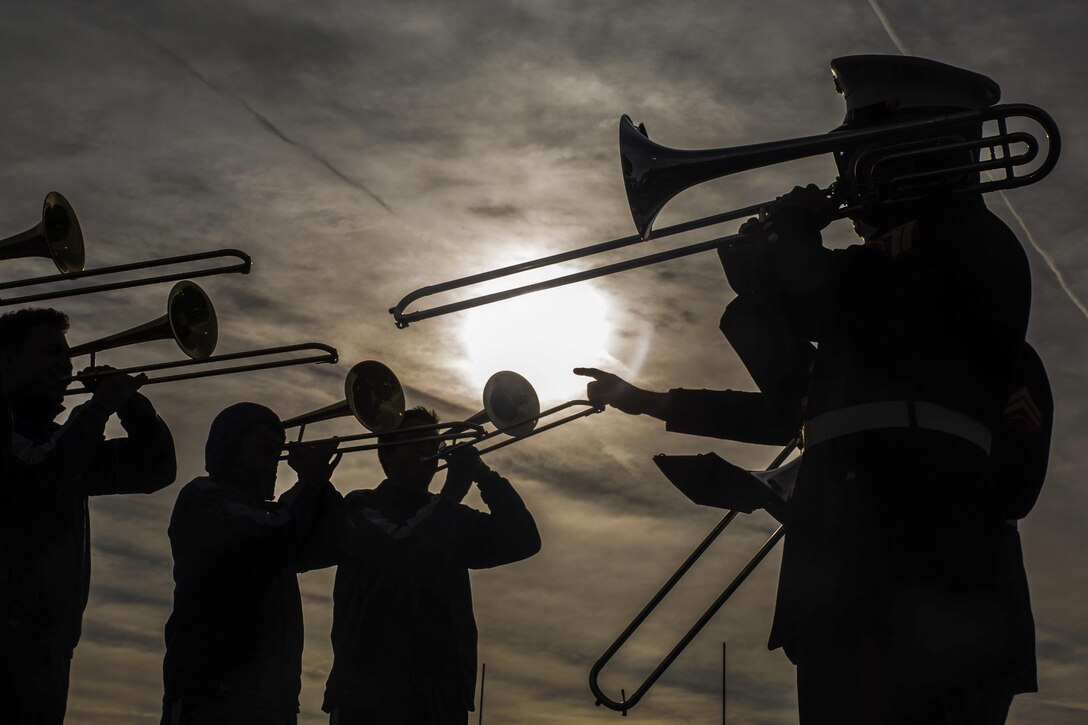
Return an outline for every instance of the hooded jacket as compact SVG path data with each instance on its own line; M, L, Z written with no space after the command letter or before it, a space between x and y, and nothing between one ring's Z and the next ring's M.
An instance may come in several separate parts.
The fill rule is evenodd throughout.
M300 688L303 623L295 554L308 533L325 496L340 499L333 488L299 483L281 496L279 502L263 501L257 492L222 480L215 475L196 478L181 490L168 529L174 563L174 609L165 627L166 653L163 666L166 703L191 695L231 697L261 709L297 712ZM245 402L224 410L213 422L206 448L206 469L218 473L230 457L239 435L253 424L279 424L279 419L265 407Z

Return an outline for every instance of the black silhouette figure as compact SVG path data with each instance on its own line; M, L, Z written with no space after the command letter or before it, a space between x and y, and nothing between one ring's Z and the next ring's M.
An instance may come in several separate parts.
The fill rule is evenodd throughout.
M1022 354L1031 299L1026 255L1012 232L987 210L980 195L936 193L916 202L868 205L851 217L866 243L835 251L822 248L820 232L838 205L813 186L780 197L763 221L752 220L742 229L752 240L720 251L740 305L748 305L767 322L767 344L783 355L778 366L754 368L745 350L763 346L757 323L750 335L726 332L765 393L747 431L744 418L728 410L731 393L646 393L604 376L597 394L619 390L621 410L633 399L635 410L667 419L671 430L698 427L744 441L771 442L761 429L803 421L805 453L790 508L771 648L782 646L797 666L801 723L1003 723L1014 693L1035 689L1030 613L1018 539L1005 519L1026 515L1045 473L1049 418L1037 428L1042 445L1000 435ZM918 58L859 56L832 61L836 81L847 102L846 128L893 122L946 111L985 108L999 99L997 84L983 76ZM849 192L856 163L866 148L839 154L840 184ZM1009 456L1023 465L1008 467L1002 482L992 462ZM960 128L963 138L978 138L979 127ZM897 173L925 172L924 160Z
M436 468L437 442L416 442L380 448L379 457L387 478L374 489L353 491L344 498L344 524L337 550L329 553L339 561L335 585L332 639L334 659L322 706L336 725L381 723L389 725L463 725L474 703L477 631L473 612L468 570L498 566L527 558L538 552L541 543L533 518L510 483L485 465L472 447L450 454L447 478L439 495L427 492ZM401 428L436 423L435 415L419 407L405 413ZM481 512L459 503L475 482L490 513ZM401 440L409 434L389 433L378 439L383 443Z
M62 724L66 709L71 656L79 640L90 580L89 496L131 493L152 493L172 483L176 474L174 445L169 429L139 390L144 376L113 375L91 382L93 397L72 409L63 426L54 421L64 408L63 395L72 371L66 335L69 325L67 315L52 309L25 309L0 316L0 361L11 417L5 416L3 483L0 487L0 709L5 723ZM106 440L104 430L109 417L117 415L127 437Z
M14 432L14 428L9 397L6 388L5 377L3 373L3 366L0 366L0 476L6 477L14 461L11 444Z
M256 403L238 403L223 410L212 422L205 451L207 476L194 479L179 492L168 531L174 560L174 609L164 629L167 649L164 661L164 725L213 725L232 723L279 725L297 722L303 642L302 607L296 572L309 567L301 561L301 553L322 510L339 507L340 497L328 480L340 457L333 457L334 444L292 447L288 462L298 475L298 483L273 503L277 465L284 443L284 432L276 413Z

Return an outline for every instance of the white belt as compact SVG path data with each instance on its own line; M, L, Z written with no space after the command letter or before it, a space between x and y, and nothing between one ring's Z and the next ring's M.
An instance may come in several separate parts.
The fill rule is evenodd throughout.
M991 447L992 433L986 426L967 415L943 406L922 401L914 402L915 421L912 426L909 401L897 400L863 404L843 408L819 415L805 423L804 440L806 449L832 439L864 431L891 428L917 428L942 432L967 440L980 448L988 455Z

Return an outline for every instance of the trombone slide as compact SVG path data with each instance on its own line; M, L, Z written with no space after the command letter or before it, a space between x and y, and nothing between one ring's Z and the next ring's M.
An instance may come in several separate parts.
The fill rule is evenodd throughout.
M619 702L605 695L599 684L599 675L608 662L654 610L680 580L739 513L737 508L727 513L688 557L592 666L589 675L589 686L596 699L594 703L625 714L633 708L732 595L770 552L785 533L784 526L780 526L749 561L697 621L661 661L629 698L624 695ZM793 451L799 442L795 439L780 452L768 467L767 472L777 469Z
M338 355L336 348L320 342L311 342L216 355L200 359L187 359L106 371L100 373L71 376L68 381L81 383L83 387L66 391L65 396L94 392L85 385L88 380L94 380L113 375L133 375L196 365L209 365L237 360L258 358L310 350L320 351L320 353L303 357L252 363L228 367L215 368L155 377L148 380L145 385L172 382L312 363L337 363Z
M240 261L229 265L174 272L156 276L110 282L48 292L26 294L15 297L0 298L0 306L9 306L115 290L132 288L154 284L231 273L249 274L252 267L252 259L246 252L231 248L226 248L171 257L110 266L68 273L29 278L0 283L0 291L22 288L99 276L129 272L214 259L233 257Z

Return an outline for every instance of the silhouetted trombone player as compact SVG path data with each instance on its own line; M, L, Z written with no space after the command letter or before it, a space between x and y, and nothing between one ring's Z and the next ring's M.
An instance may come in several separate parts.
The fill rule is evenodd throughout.
M792 330L796 340L818 342L794 413L787 394L771 408L802 420L805 453L791 504L770 647L783 646L796 666L801 723L1003 723L1015 693L1034 690L1034 660L1024 631L1031 626L1019 549L1005 520L1027 514L1046 468L1046 444L1021 460L1022 480L994 468L1007 454L1004 433L1023 360L1034 355L1023 343L1031 300L1027 257L1013 233L987 210L980 194L924 190L925 173L977 152L952 149L899 163L888 176L921 174L920 199L893 203L865 202L849 213L865 243L837 251L822 248L820 231L833 219L841 202L814 187L796 188L770 206L766 219L749 221L742 230L751 240L721 250L726 273L738 297ZM955 111L987 108L999 100L998 84L983 76L923 59L892 56L853 56L831 62L838 90L846 97L847 116L841 130L851 130ZM612 376L600 376L590 401L612 403L601 394L618 390L618 407L672 419L684 415L679 396L659 396L629 388ZM866 172L872 145L843 148L837 155L841 190L849 199L856 173ZM1047 406L1037 399L1034 432L1049 438ZM980 124L943 132L961 139L979 138ZM721 407L722 427L742 422Z
M63 398L72 370L67 340L68 317L54 309L23 309L0 316L0 366L11 411L11 435L1 442L9 456L0 487L0 709L5 723L63 723L66 706L71 658L79 638L89 589L90 563L88 496L109 494L152 493L172 483L176 474L175 452L171 432L139 390L145 376L112 375L85 381L94 392L90 399L72 409L63 425L54 422L64 409ZM107 420L116 414L128 437L106 440L104 432Z
M438 441L402 442L414 434L391 432L379 436L379 459L387 478L373 490L357 490L344 497L345 527L335 550L325 553L337 560L332 637L334 659L322 708L331 714L332 725L464 725L474 702L477 639L468 570L499 566L531 557L541 548L535 521L510 483L483 463L474 448L463 447L449 455L448 475L439 495L427 492L437 468ZM405 412L399 429L438 423L434 413L416 407ZM490 513L483 513L460 503L475 482Z
M293 447L287 462L298 473L298 483L273 503L277 468L286 435L276 413L256 403L238 403L223 410L211 424L205 451L207 476L194 479L180 491L170 522L169 534L174 562L174 609L164 629L167 649L164 661L164 725L217 725L221 724L290 725L297 721L303 642L302 608L296 573L304 568L301 553L321 512L341 501L329 478L339 461L334 441L320 445Z

